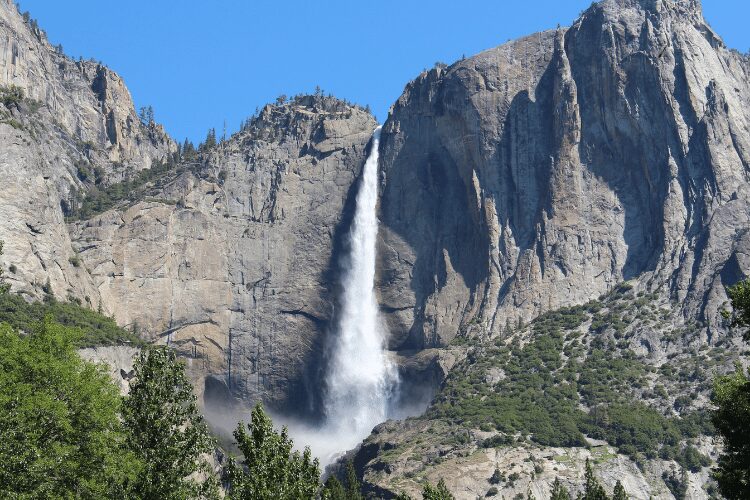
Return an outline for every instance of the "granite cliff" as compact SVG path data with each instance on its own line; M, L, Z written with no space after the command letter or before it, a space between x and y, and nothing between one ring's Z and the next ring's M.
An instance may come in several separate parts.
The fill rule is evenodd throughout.
M354 458L370 489L383 495L419 490L419 481L443 476L459 495L473 498L490 490L489 474L502 467L520 475L504 493L546 493L555 474L576 480L586 455L598 460L600 476L628 478L629 493L670 497L663 475L681 466L682 450L692 447L711 457L717 447L701 432L677 444L673 455L643 464L602 437L594 438L577 427L572 440L538 442L528 428L511 429L449 413L475 397L501 397L510 361L542 333L558 340L560 363L595 360L602 348L640 374L638 390L627 395L675 422L705 408L707 387L703 384L690 405L676 399L689 389L665 367L682 365L704 383L711 374L695 371L696 360L710 359L720 371L740 356L719 315L726 301L725 288L750 274L750 127L750 59L726 47L706 23L696 0L604 0L589 7L571 27L535 34L418 75L393 106L381 134L378 261L375 288L389 332L388 346L402 371L402 403L440 393L423 418L379 426ZM354 198L376 120L366 110L331 97L303 96L264 107L240 132L187 157L157 123L139 117L121 77L97 62L72 60L50 45L41 29L7 0L0 0L0 238L6 242L3 262L14 291L33 301L49 293L102 310L149 341L171 344L183 355L207 410L264 399L274 410L319 417L322 371L339 294L337 261L352 214ZM77 210L86 200L143 172L153 173L137 191L91 213ZM539 330L527 324L542 313L577 305L574 327ZM707 469L699 467L688 478L692 497L706 497ZM87 356L112 359L127 371L129 356L94 350ZM591 401L583 390L567 410L589 413ZM594 304L596 298L616 296L627 281L627 296ZM574 381L553 377L550 387ZM584 438L598 450L583 450Z
M748 227L750 159L748 57L726 47L703 18L699 1L606 0L592 4L571 27L531 35L446 66L439 65L408 84L383 127L379 288L391 332L391 348L409 351L442 346L460 361L422 418L378 427L353 459L371 491L387 497L401 491L416 494L422 481L443 478L460 498L531 493L544 497L558 475L575 491L582 484L583 458L576 446L593 447L595 468L610 490L619 477L634 498L706 498L711 490L706 467L683 460L690 447L712 456L717 449L709 427L677 431L655 451L606 429L611 420L634 435L649 431L639 427L653 415L660 429L684 425L705 409L710 386L702 382L746 359L740 343L728 333L720 313L727 303L725 288L750 275ZM628 302L615 305L608 299L624 281ZM590 384L598 379L619 392L606 394ZM554 309L551 324L546 318L526 326L529 320ZM618 373L633 377L618 387ZM556 350L539 346L560 341ZM581 319L565 326L570 314Z
M407 85L383 128L381 217L382 221L380 289L393 334L392 345L407 348L443 345L473 321L494 334L518 318L529 319L546 310L584 302L612 289L619 282L635 278L643 290L661 290L681 305L683 315L708 321L710 335L725 297L723 287L748 274L748 180L750 161L748 58L727 48L703 19L698 1L606 0L587 9L572 27L530 35L446 67L434 68Z
M51 46L44 33L30 18L23 18L11 0L1 0L0 5L0 84L3 88L3 104L0 108L0 177L3 181L0 203L0 236L5 242L5 262L13 264L15 271L8 276L14 290L30 298L40 298L48 279L50 291L60 298L77 298L95 309L100 303L98 291L90 276L78 263L65 222L65 210L78 194L87 190L83 173L96 171L102 184L114 182L131 173L151 167L152 162L167 158L176 148L159 124L141 124L129 93L120 77L109 69L93 61L73 61ZM12 93L19 88L22 96L16 100Z
M206 390L207 406L233 404L235 397L250 401L262 399L278 410L303 411L314 404L315 389L307 384L320 383L318 370L325 353L327 327L334 309L336 274L333 258L342 223L376 121L368 112L329 97L301 97L281 106L266 106L247 128L200 156L194 169L175 176L148 199L69 226L76 247L107 308L122 325L134 325L148 341L167 342L187 358L200 395Z

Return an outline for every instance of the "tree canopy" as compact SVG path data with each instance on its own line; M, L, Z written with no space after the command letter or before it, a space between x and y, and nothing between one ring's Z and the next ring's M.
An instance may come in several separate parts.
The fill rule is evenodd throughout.
M719 434L723 439L724 449L718 460L715 476L721 493L728 499L741 499L750 498L750 380L747 374L738 366L735 373L715 379L712 401L717 407L713 414L713 422ZM750 280L746 280L728 289L728 294L732 302L733 312L730 316L734 327L750 327ZM745 340L750 340L750 334L746 331L744 335Z
M203 418L198 409L192 386L185 373L183 363L177 361L175 351L165 346L150 346L143 349L134 365L134 379L131 383L129 395L124 400L122 415L124 425L128 433L128 445L142 461L144 465L137 476L136 485L143 498L154 499L175 499L211 497L216 493L211 469L205 455L213 452L213 442Z
M227 465L225 474L228 485L228 497L232 499L245 500L267 498L284 499L315 498L319 487L320 469L318 459L313 459L309 447L302 452L293 451L293 441L289 438L286 426L279 432L274 431L272 419L265 413L262 404L258 403L252 410L250 422L245 426L241 421L233 433L238 447L244 458L240 465L231 457Z
M82 332L55 323L48 317L26 335L19 334L8 325L0 325L0 464L0 498L130 498L133 494L134 477L144 466L136 456L126 448L126 434L118 418L120 399L118 389L100 366L84 361L76 353L76 342Z

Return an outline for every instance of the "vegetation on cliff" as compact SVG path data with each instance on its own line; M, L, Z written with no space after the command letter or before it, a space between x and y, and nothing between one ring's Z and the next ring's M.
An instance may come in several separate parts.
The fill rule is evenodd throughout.
M28 302L22 297L11 293L0 294L0 323L6 323L18 331L31 332L34 325L49 316L56 322L67 327L80 330L82 334L75 340L77 347L92 347L106 345L114 345L126 343L137 346L143 345L143 341L134 333L121 327L111 318L73 302L60 302L51 297L44 301Z
M690 409L682 400L667 405L667 413L648 403L666 397L664 385L653 380L675 378L679 385L681 375L674 373L678 359L658 369L631 350L628 340L635 333L629 328L635 316L641 315L646 318L659 312L648 296L635 297L629 290L623 289L602 301L594 301L582 306L561 309L542 315L532 323L527 341L515 334L498 338L495 343L472 351L460 367L452 371L443 389L424 418L444 419L453 423L499 433L481 443L485 447L503 446L527 437L538 444L546 446L587 446L586 436L607 441L637 461L656 458L673 459L689 470L696 471L711 463L689 441L703 434L712 434L713 430L706 411ZM700 382L697 372L700 358L684 360L690 367L683 376L690 382ZM497 373L497 380L488 381L488 373ZM583 327L590 335L582 334Z

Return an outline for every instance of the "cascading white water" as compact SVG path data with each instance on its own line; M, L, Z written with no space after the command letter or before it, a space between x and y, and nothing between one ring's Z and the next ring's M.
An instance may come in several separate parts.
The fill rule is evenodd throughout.
M386 420L389 398L397 383L397 374L384 349L384 327L379 320L378 307L374 293L374 285L378 223L376 212L378 193L377 185L380 126L373 133L371 151L364 166L361 183L356 198L355 214L348 237L349 248L343 262L342 293L341 302L327 377L327 392L325 402L327 426L341 442L337 443L342 451L353 447L367 435L375 425Z
M332 336L324 399L325 423L320 427L313 428L303 422L280 419L288 428L298 446L307 444L324 465L332 462L339 454L355 447L369 434L373 427L389 418L389 406L398 384L397 371L385 352L385 331L379 317L374 288L378 223L376 212L378 196L377 184L380 126L373 133L370 153L365 163L357 196L354 218L348 235L348 249L341 262L342 275L340 304Z

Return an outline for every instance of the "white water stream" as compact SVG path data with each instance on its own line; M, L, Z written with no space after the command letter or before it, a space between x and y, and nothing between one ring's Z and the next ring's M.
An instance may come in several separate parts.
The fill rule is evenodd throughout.
M327 391L325 402L327 426L337 431L342 449L350 449L368 435L374 426L388 418L388 403L397 383L396 371L385 353L384 342L384 327L379 317L378 306L374 293L374 285L378 223L376 211L378 196L377 180L378 176L378 155L380 132L379 126L373 133L371 151L364 166L361 183L356 198L356 207L353 222L348 236L349 254L344 256L342 284L343 291L327 377Z
M286 422L297 446L309 444L314 454L325 465L332 462L340 454L355 447L369 434L373 427L389 418L389 406L398 384L398 374L385 349L385 328L380 319L374 289L376 254L376 242L378 227L377 212L378 190L377 185L380 126L373 133L370 153L365 163L356 200L355 214L347 238L347 248L341 262L341 284L342 294L333 332L325 381L326 389L323 401L326 422L320 427L313 429L301 423Z

